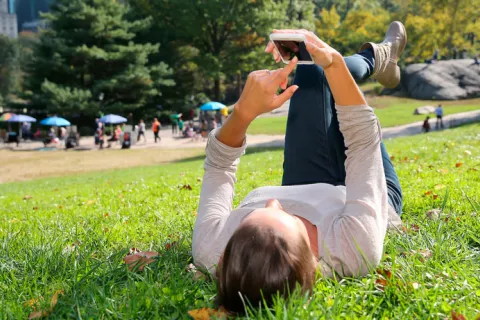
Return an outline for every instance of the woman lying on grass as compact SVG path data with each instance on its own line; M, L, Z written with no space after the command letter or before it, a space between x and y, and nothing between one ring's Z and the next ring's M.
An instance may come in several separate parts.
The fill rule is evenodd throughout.
M303 30L279 30L275 32L302 33L307 37L307 48L317 65L301 65L297 68L294 84L287 89L287 78L297 65L294 59L285 68L274 71L263 70L252 72L249 76L242 94L231 115L222 128L211 132L206 149L205 172L196 222L193 235L193 255L195 264L217 275L219 303L231 312L244 312L244 300L256 307L264 299L268 305L277 292L286 298L299 282L304 292L312 290L317 270L324 276L363 276L380 262L388 221L399 221L402 205L402 195L398 179L382 141L378 120L355 82L374 75L384 86L393 87L399 83L399 71L396 61L406 45L406 34L402 23L393 22L387 32L385 41L380 44L368 43L362 46L360 53L344 59L339 53L311 33ZM250 123L259 115L279 107L291 97L284 154L284 170L282 186L260 188L251 192L236 209L232 211L235 177L239 159L246 149L245 134ZM270 43L266 50L280 60ZM281 95L276 95L278 88L286 89Z

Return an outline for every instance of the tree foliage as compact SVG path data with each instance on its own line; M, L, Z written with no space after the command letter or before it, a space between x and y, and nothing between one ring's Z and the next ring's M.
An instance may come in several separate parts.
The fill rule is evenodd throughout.
M131 22L126 20L127 9L123 4L110 0L57 0L52 4L50 13L43 15L49 26L41 35L40 41L31 64L31 74L28 86L32 93L33 106L47 110L51 113L79 112L93 114L100 112L119 112L133 110L142 106L150 99L160 98L162 87L174 84L168 77L171 72L163 62L147 66L150 56L158 53L159 44L139 44L135 42L136 34L149 27L151 20L147 18Z

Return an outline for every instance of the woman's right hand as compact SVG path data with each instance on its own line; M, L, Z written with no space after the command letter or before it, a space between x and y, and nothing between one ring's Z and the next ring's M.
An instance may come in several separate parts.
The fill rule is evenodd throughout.
M286 67L274 71L264 70L253 71L249 75L241 96L235 106L234 112L248 122L252 121L258 116L264 113L269 112L283 105L287 100L291 98L294 93L299 87L295 85L291 86L287 89L288 75L294 70L298 60L294 57ZM285 90L281 95L276 95L280 88Z

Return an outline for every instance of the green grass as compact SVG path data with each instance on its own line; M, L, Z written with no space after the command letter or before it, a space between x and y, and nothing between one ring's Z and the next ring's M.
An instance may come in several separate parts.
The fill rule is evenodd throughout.
M386 97L383 96L379 97L369 97L369 102L371 106L375 108L375 112L384 128L396 126L424 120L425 115L413 115L413 112L416 107L427 105L435 105L439 102L429 101L422 101L404 98ZM287 118L286 116L280 116L276 117L259 118L254 121L249 128L248 134L268 134L272 135L279 134L285 134ZM480 99L474 99L474 100L442 102L444 109L445 115L477 110L480 110ZM373 86L376 83L370 84L367 85Z
M53 311L51 318L102 319L162 319L187 318L187 310L213 306L215 287L212 282L195 279L184 270L191 261L191 236L201 183L202 160L197 158L173 164L0 185L0 319L25 319L33 309L26 302L35 299L47 310L54 291L64 289ZM405 196L403 220L408 233L391 232L386 236L384 256L381 267L393 273L382 290L380 275L375 273L359 279L329 280L318 278L311 301L297 295L287 304L279 300L272 310L252 314L251 318L272 318L297 319L316 318L437 319L450 318L452 310L473 319L480 313L480 174L474 168L480 169L480 123L447 131L386 141L401 181ZM282 150L251 150L243 157L238 174L236 204L250 191L259 186L280 184L282 170ZM128 272L121 259L131 247L162 252L160 258L140 273ZM429 220L424 213L433 208L444 208L439 220ZM430 254L425 259L411 250ZM191 191L180 188L186 184L192 185ZM167 244L175 243L172 249L167 250Z

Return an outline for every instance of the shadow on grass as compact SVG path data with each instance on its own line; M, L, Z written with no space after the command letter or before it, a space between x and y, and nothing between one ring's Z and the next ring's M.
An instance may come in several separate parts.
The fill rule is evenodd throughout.
M248 155L265 152L282 150L284 149L283 145L284 141L282 139L278 139L278 140L260 144L256 144L255 146L249 147L246 150L246 155ZM205 154L186 158L174 161L171 162L173 163L185 163L197 161L206 159L205 158Z

